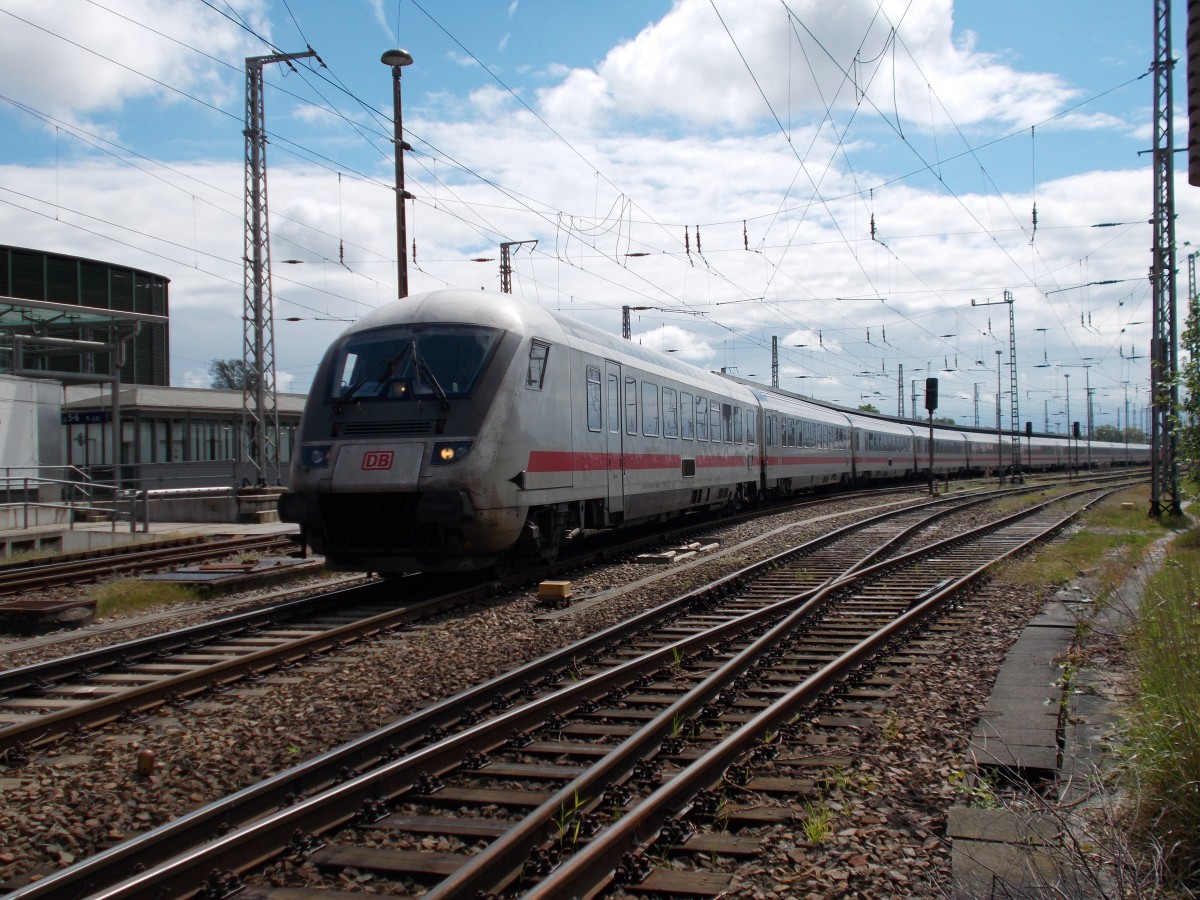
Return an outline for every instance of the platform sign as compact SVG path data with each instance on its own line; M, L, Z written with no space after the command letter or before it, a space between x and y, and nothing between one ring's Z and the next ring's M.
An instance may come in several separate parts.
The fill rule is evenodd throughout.
M110 411L106 410L101 411L81 412L61 412L61 424L66 425L78 425L101 424L110 422Z

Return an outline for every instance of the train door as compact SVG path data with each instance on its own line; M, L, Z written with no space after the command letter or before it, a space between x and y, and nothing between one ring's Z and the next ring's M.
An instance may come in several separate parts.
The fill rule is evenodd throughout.
M624 477L623 430L621 426L623 406L621 400L622 372L620 364L606 359L605 366L605 396L606 414L605 431L607 443L606 465L607 471L607 507L610 518L622 515L624 506Z

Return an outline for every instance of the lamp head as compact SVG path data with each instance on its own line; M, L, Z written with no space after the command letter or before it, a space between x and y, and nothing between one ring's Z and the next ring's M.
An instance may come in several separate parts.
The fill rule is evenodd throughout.
M381 56L381 62L386 65L394 67L401 67L411 65L414 61L412 55L405 50L401 49L393 49L384 52Z

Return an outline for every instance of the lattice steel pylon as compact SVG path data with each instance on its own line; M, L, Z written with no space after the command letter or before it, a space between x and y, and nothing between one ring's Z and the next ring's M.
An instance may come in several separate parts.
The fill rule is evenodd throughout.
M1009 328L1010 402L1010 427L1012 478L1023 479L1020 433L1019 397L1015 342L1015 304L1013 294L1006 288L1003 301L993 301L981 302L971 299L972 306L986 306L1004 304L1008 306ZM997 428L1001 424L999 404L997 414ZM976 424L978 424L978 396L976 396Z
M500 276L501 280L501 291L508 294L512 294L512 271L510 249L526 244L537 245L537 238L528 240L504 242L500 244L501 254Z
M311 49L305 52L246 58L245 159L245 193L242 435L243 483L253 482L260 486L279 481L279 427L273 333L273 302L270 264L263 92L263 66L318 55Z
M1152 454L1151 498L1149 514L1153 517L1182 515L1177 450L1176 418L1178 414L1178 354L1176 324L1175 213L1173 182L1174 177L1172 53L1170 18L1171 0L1155 0L1154 117L1153 167L1154 171L1153 258L1150 276L1153 294L1150 381L1152 412L1151 432Z

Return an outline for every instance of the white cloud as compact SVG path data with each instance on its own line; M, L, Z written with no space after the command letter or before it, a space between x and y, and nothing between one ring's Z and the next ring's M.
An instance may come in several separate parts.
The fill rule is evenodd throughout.
M694 365L705 366L718 356L711 343L695 333L674 325L664 325L650 329L644 323L640 330L636 325L631 328L635 341L649 348L673 355Z
M679 0L665 17L610 53L596 69L541 66L540 112L571 144L565 145L494 83L479 81L468 95L406 92L406 130L436 149L409 158L409 242L418 245L409 280L413 293L448 286L497 288L500 240L538 239L536 251L516 253L514 281L529 298L618 332L622 304L660 307L634 323L641 340L708 369L734 365L743 374L768 372L770 339L780 335L781 373L794 389L858 402L861 391L880 391L876 405L890 411L903 359L906 381L924 377L929 364L968 397L975 382L995 385L994 349L1007 347L1007 309L970 306L1014 291L1021 365L1091 356L1113 358L1125 347L1146 346L1144 274L1148 261L1149 169L1085 172L1036 184L1040 230L1031 235L1029 177L1022 168L1021 190L1004 192L979 175L979 158L932 164L935 172L893 180L904 166L873 111L842 141L820 125L826 100L853 105L855 92L807 34L774 0L716 1L788 132L789 141L770 122L761 96L708 2ZM2 240L123 263L170 276L174 382L207 381L207 361L241 354L243 169L238 125L230 129L226 162L183 165L156 180L124 165L65 156L58 164L0 167ZM279 380L305 390L317 360L345 323L394 297L395 226L390 155L373 154L360 168L377 183L307 165L273 149L269 152ZM893 88L906 130L930 125L928 78L956 121L992 133L1058 110L1072 93L1056 76L1021 72L976 50L969 35L954 43L949 0L883 8L900 26L903 44L888 41L887 23L868 0L831 4L806 0L791 7L840 60L879 58L877 74L865 63L848 68L890 117ZM52 40L48 73L21 99L96 119L161 89L119 70L96 70L96 92L75 83L89 67ZM144 69L196 90L238 87L242 76L213 67L180 73L157 38L147 42ZM1046 124L1047 143L1078 130L1127 132L1126 122L1086 108ZM213 15L198 4L124 0L122 9L165 9L162 28L174 34ZM137 28L110 38L101 27L110 14L95 12L88 42L124 53L140 42ZM0 71L14 82L22 53L7 27L0 31ZM817 69L821 95L791 59L787 44L802 39ZM337 123L311 110L297 114L309 134ZM231 26L222 55L236 59L246 51ZM1198 212L1192 192L1178 191L1181 219ZM1091 281L1137 277L1137 284L1093 285ZM1118 229L1092 229L1099 222L1138 222ZM21 0L29 16L50 5ZM382 0L370 0L382 25Z
M116 111L131 100L152 96L171 103L180 97L165 84L214 102L227 95L231 81L229 69L180 44L194 44L202 34L204 52L220 59L250 55L249 48L262 49L241 28L203 5L155 0L109 0L106 8L79 0L10 0L0 33L0 82L22 85L22 101L52 115L77 123L97 114ZM264 0L237 0L229 6L260 33L269 35L269 26L263 15ZM147 23L153 31L130 23Z
M384 7L384 0L368 0L373 16L392 45L396 45L396 36L391 24L388 20Z
M1020 72L975 49L969 37L956 45L952 39L952 0L910 4L899 1L851 0L837 5L810 0L789 4L795 19L775 0L742 0L714 5L706 0L678 0L668 14L633 38L612 49L596 70L579 70L542 95L546 110L552 113L583 109L639 117L665 114L687 122L740 127L777 118L787 128L793 115L820 113L830 106L845 110L860 104L910 128L945 127L947 115L961 126L991 118L1022 127L1050 116L1075 94L1054 74ZM937 96L931 96L929 84L938 84Z

